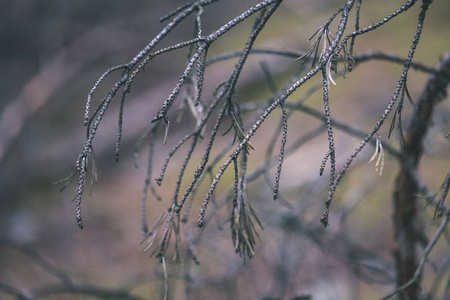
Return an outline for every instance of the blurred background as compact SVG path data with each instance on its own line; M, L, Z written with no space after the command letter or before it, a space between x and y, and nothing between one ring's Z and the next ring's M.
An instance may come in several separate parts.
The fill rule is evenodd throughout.
M186 51L161 56L150 64L135 82L125 104L121 158L117 164L114 159L119 103L117 98L107 112L94 142L99 180L95 187L86 186L83 204L84 230L79 230L75 220L74 183L60 193L61 185L54 185L73 171L76 159L83 148L86 133L83 121L85 103L88 93L101 74L110 67L130 61L165 26L157 21L186 1L61 1L2 0L0 4L0 215L0 285L25 290L58 283L61 279L49 272L40 259L64 272L74 282L109 290L127 289L141 299L160 299L164 285L161 265L158 260L141 253L142 234L139 215L139 204L145 177L147 150L141 150L141 166L135 169L133 153L136 142L178 80L186 64ZM312 299L376 299L392 290L394 284L391 223L391 196L398 163L386 153L384 173L380 177L373 163L368 163L374 149L369 147L363 151L339 187L332 209L330 226L324 230L319 222L327 189L328 176L319 177L319 167L327 149L326 133L322 133L290 156L284 164L281 184L283 200L274 203L270 189L263 179L249 184L249 197L263 226L255 258L246 261L234 253L227 221L229 206L217 211L217 219L203 230L196 250L200 265L194 265L186 256L183 266L169 263L170 299L260 299L266 297L286 299L301 295L312 295ZM391 98L403 66L374 61L362 65L331 88L332 108L335 118L363 131L370 131ZM286 0L280 7L257 42L256 47L304 51L309 47L308 38L345 2L341 0L303 1ZM420 3L382 28L356 40L355 54L379 49L405 58L415 32ZM448 99L437 108L421 170L428 186L437 192L449 168L447 134L449 114ZM448 36L450 1L434 1L429 10L415 60L434 67L441 56L450 49ZM270 92L260 66L261 61L266 62L280 87L300 65L292 59L269 56L254 56L244 70L238 88L240 99L267 99ZM226 0L208 6L204 14L204 33L212 32L257 1ZM165 184L158 191L166 202L149 199L147 219L152 226L166 209L183 155L179 155L169 168ZM228 33L211 48L210 55L242 48L252 27L253 17ZM250 166L258 166L264 158L269 135L279 123L279 112L269 118L251 142L256 150L250 154ZM366 26L383 18L399 7L403 1L362 2L361 26ZM320 121L296 112L290 119L288 140L293 141L319 125ZM157 145L155 174L168 152L182 135L183 128L196 125L188 119L172 125L167 146ZM336 130L337 165L341 166L361 140ZM161 46L166 46L192 38L194 18L189 18L185 24L169 35ZM414 100L420 95L428 76L412 70L408 77L408 88ZM228 77L236 61L215 65L205 74L218 82ZM106 80L97 92L92 108L96 106L119 77L115 74ZM433 253L433 263L442 264L448 259L448 244L442 242ZM64 292L46 299L89 299L93 296ZM306 102L307 106L322 110L320 90ZM388 123L383 130L382 140L398 149L398 138L396 134L387 141ZM430 235L436 229L431 210L424 212ZM224 179L219 191L227 190L233 179ZM195 226L197 208L192 210L192 231L199 231ZM405 124L414 109L407 106L403 117ZM14 299L0 288L0 299ZM425 279L423 284L433 285L432 279ZM302 89L291 98L301 97ZM433 267L429 267L426 274L433 274ZM189 168L191 174L196 167L193 163Z

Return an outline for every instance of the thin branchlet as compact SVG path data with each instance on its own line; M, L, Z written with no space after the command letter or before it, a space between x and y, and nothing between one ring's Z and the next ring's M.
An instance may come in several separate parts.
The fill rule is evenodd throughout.
M440 197L439 198L436 206L435 217L440 218L444 215L445 210L444 206L444 202L448 194L448 193L450 186L450 173L448 173L441 187L442 192Z
M237 81L240 76L243 67L249 55L255 41L259 34L262 30L267 22L278 7L281 1L277 1L268 11L264 8L260 13L254 24L252 32L250 35L245 47L239 60L234 69L233 73L231 77L230 87L228 93L226 97L226 101L228 104L228 113L231 118L232 122L232 126L234 127L236 136L242 141L244 134L241 123L242 123L239 116L239 112L237 112L233 103L232 98L235 93L235 88ZM250 147L251 148L253 147L249 144L247 144L245 149L248 153Z
M121 69L125 69L129 68L128 64L122 64L124 65L119 65L111 68L109 69L103 74L100 77L96 82L89 93L88 96L85 107L84 122L84 123L87 127L89 120L89 112L91 104L92 98L95 92L106 77L116 71Z
M335 181L336 168L334 139L332 126L330 109L329 104L329 97L328 93L329 83L329 78L327 72L324 67L322 71L323 79L323 98L325 115L327 130L329 147L328 145L328 151L326 157L323 161L322 166L324 166L324 161L325 163L328 157L330 161L330 189L329 193L332 193L331 188ZM327 219L324 215L321 219L322 224L326 227L327 225ZM329 212L331 201L327 201L325 205L325 210Z
M352 71L353 65L353 54L354 46L356 35L354 36L352 36L349 50L348 52L350 59L349 59L347 67L348 71ZM363 0L358 0L357 3L356 12L355 31L358 31L359 29L360 12L362 1Z
M204 82L205 64L208 51L208 48L206 47L201 58L198 60L197 67L197 94L194 103L195 106L198 106L201 100Z
M189 7L192 6L192 2L188 2L183 5L180 6L173 11L165 15L158 20L161 22L161 23L165 21L166 21L179 13L184 9Z
M152 120L153 123L163 118L167 118L166 113L167 111L173 103L173 102L178 95L188 78L195 64L199 58L201 54L205 49L206 45L205 42L198 47L196 51L191 58L183 74L180 78L177 84L171 93L168 97L164 102L156 116Z
M129 77L125 85L129 85L133 83L134 79L140 72L144 70L145 66L152 60L158 56L160 55L167 54L167 53L172 51L177 50L200 43L203 39L204 38L194 38L194 39L187 41L178 43L178 44L166 47L157 51L151 53L146 56L142 61L133 71Z
M196 147L199 137L199 135L194 135L190 149L189 149L181 166L180 171L178 175L177 181L175 185L175 189L173 197L173 202L175 206L174 210L178 213L181 209L178 204L178 195L181 184L187 165L189 162L192 154Z
M233 158L234 174L234 180L233 199L233 206L235 209L238 205L239 183L239 176L238 161L236 157L234 160Z
M282 118L283 126L281 143L280 147L279 160L277 168L277 170L274 183L273 198L275 200L278 198L279 186L281 174L282 167L284 159L285 153L285 149L287 138L287 133L288 127L287 118L288 118L285 107L283 102L281 102L280 105L282 112Z
M171 159L179 149L182 145L183 145L191 138L196 134L194 133L189 133L183 138L177 142L177 143L168 154L165 160L161 169L159 177L155 179L156 183L159 185L161 185L165 175L168 166Z
M77 167L79 174L79 178L78 185L76 193L76 217L77 223L80 229L83 229L82 216L81 209L83 190L84 192L84 187L86 172L86 164L87 156L79 156L79 158L77 162Z
M120 148L122 135L123 121L123 115L125 99L126 94L130 92L129 87L128 85L127 88L124 89L122 93L122 98L120 103L119 116L117 134L116 145L115 154L115 158L116 162L118 162L120 157Z

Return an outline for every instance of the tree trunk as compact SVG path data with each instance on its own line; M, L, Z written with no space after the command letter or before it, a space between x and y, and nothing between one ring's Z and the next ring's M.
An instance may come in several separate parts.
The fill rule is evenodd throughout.
M394 213L393 217L394 235L397 245L395 251L395 255L397 275L397 286L399 287L405 284L413 277L418 265L418 259L417 250L419 246L423 247L428 243L427 238L424 232L421 211L416 202L419 184L416 180L417 168L423 153L423 143L428 127L432 125L432 114L436 104L444 99L446 95L446 89L450 79L450 54L447 54L441 61L437 68L437 72L431 75L419 99L415 113L405 135L405 143L400 160L400 169L393 195ZM419 299L419 284L416 282L403 291L398 299L411 300Z

